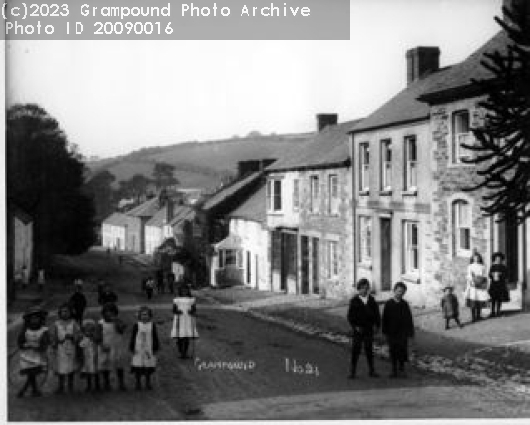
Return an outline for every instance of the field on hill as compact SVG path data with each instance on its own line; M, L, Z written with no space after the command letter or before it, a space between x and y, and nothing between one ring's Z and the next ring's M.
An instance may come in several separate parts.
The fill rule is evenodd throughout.
M117 182L129 179L135 174L142 174L151 178L153 167L156 162L163 162L171 164L176 167L175 175L181 183L182 187L204 188L206 189L216 187L223 178L236 174L238 161L271 158L277 159L288 154L294 149L304 144L308 140L309 134L299 134L295 135L278 135L237 138L225 140L202 142L189 142L163 147L146 148L120 157L106 159L86 164L93 173L106 169L116 177Z

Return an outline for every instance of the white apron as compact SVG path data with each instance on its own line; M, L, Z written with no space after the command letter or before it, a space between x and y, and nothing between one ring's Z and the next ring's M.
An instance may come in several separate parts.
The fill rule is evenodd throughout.
M56 335L58 340L58 344L56 348L56 372L59 374L69 374L74 372L76 367L76 348L72 339L65 339L67 335L73 337L75 333L75 326L76 324L74 320L67 321L69 322L59 321L55 322L56 330Z
M21 349L19 359L21 371L37 367L43 367L47 365L47 357L45 352L41 352L38 347L43 334L48 331L48 327L41 327L40 329L36 330L27 329L25 333L25 341L33 346L33 347Z
M116 329L116 324L113 322L106 322L102 318L99 322L102 328L102 341L98 348L98 369L104 371L108 371L116 369L122 369L126 366L125 362L126 358L126 354L125 343L123 335L118 333Z
M133 367L138 367L155 368L157 361L153 351L153 323L151 322L146 323L138 322L138 331L136 337L134 352L131 363Z
M174 316L171 334L171 338L182 338L186 337L197 338L198 334L196 327L196 318L190 314L191 309L195 302L195 298L189 297L179 297L172 300L177 309L183 313L179 315L175 314Z
M82 350L83 354L83 365L81 369L81 373L93 374L97 373L97 346L95 342L91 339L87 337L83 337L79 345Z

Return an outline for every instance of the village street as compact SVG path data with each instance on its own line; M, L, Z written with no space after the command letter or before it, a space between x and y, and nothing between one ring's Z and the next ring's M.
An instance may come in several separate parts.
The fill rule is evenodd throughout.
M200 338L193 348L193 358L184 360L178 358L177 351L169 336L171 324L171 294L156 295L152 303L162 345L153 391L134 391L132 376L128 377L126 393L115 389L109 392L84 393L84 382L77 381L74 394L55 395L56 378L50 374L43 389L44 397L18 399L12 384L8 388L8 419L19 421L177 420L240 419L364 419L368 418L521 417L530 416L530 404L519 397L442 374L436 374L410 369L407 379L388 379L389 363L378 358L376 366L381 378L368 378L365 358L361 359L357 380L347 380L349 355L348 348L322 339L301 334L278 325L259 320L229 306L215 302L202 291L195 291L198 298L198 326ZM101 273L112 283L119 297L120 315L131 327L138 306L146 301L140 291L140 277L145 268L128 258L120 265L115 257L107 257L103 251L92 251L77 259L67 259L69 267L87 273ZM51 314L50 321L54 319L56 306L68 296L66 291L72 289L55 283L55 287L47 288L47 295L55 294L47 300ZM95 303L95 286L88 282L84 284L89 301L89 316L97 318L99 310ZM15 351L15 339L18 328L16 322L9 327L9 352Z

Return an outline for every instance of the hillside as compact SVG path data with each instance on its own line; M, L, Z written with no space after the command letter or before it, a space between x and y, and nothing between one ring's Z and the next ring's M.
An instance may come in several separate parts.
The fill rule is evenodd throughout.
M162 147L145 148L120 157L110 158L88 163L89 169L94 173L106 169L116 176L117 181L127 180L135 174L140 173L150 177L155 162L165 162L173 165L177 168L175 174L181 183L181 187L206 188L216 187L222 178L235 174L237 169L237 162L244 160L270 158L279 158L307 141L309 134L257 136L202 142L189 142Z

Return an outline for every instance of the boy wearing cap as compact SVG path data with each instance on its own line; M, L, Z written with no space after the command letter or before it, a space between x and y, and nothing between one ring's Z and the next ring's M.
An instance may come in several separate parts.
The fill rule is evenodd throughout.
M369 281L363 278L358 281L357 286L357 294L351 299L347 317L353 331L353 338L351 362L351 368L349 378L354 380L356 373L356 369L359 356L364 344L364 346L369 368L369 377L376 377L380 376L375 372L374 364L373 343L374 333L379 330L381 323L379 308L374 298L369 293Z

